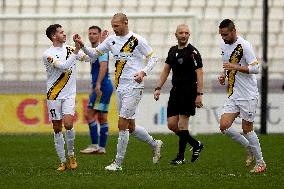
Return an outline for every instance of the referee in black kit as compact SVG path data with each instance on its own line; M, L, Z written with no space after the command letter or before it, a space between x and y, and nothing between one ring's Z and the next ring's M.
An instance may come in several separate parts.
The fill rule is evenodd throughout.
M203 66L201 56L197 49L187 42L190 36L189 27L185 23L177 26L175 35L178 41L178 45L171 47L159 80L154 92L154 99L158 101L161 89L166 81L169 74L172 68L172 84L173 86L170 93L167 110L167 123L169 129L179 136L179 151L176 158L171 161L171 164L176 165L185 163L184 155L187 142L192 146L192 154L191 163L197 160L201 151L203 148L203 144L192 137L188 132L189 117L195 115L195 108L202 108L203 72L202 68Z

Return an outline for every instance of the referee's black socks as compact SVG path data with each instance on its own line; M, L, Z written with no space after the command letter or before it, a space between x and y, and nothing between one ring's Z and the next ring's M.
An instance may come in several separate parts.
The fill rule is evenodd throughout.
M188 142L192 147L196 147L199 146L199 142L190 135L188 130L182 130L176 133L181 139L181 136L185 138L186 142Z

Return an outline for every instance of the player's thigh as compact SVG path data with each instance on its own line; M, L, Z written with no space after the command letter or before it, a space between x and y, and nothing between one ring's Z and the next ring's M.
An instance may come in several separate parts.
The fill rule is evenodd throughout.
M67 115L68 114L74 116L75 112L75 98L71 98L67 99L64 99L62 105L62 111L63 115Z
M229 128L232 124L235 119L239 114L240 111L238 106L235 101L231 99L227 99L223 106L223 111L220 120L220 130L222 131Z
M62 106L62 110L64 118L64 124L65 128L71 129L73 127L73 123L75 111L75 98L69 98L71 99L67 99L63 100Z
M225 114L230 113L228 114L235 113L239 113L240 111L239 107L235 100L229 99L227 99L224 104L223 107L222 114Z
M98 105L95 105L95 109L103 112L108 112L109 108L110 101L112 93L112 90L102 90L102 95L101 93L100 99L98 103Z
M47 104L49 119L50 121L57 120L61 120L63 116L62 107L62 100L47 100Z
M97 111L97 118L100 124L108 123L107 122L108 112L104 111Z
M240 117L244 120L249 122L253 122L256 115L256 111L258 100L256 99L252 99L250 100L244 100L238 101L238 105L240 109Z
M137 113L138 105L142 97L143 93L143 89L132 89L127 91L126 91L123 96L122 99L121 109L119 113L119 116L127 119L135 119L135 114Z
M93 109L94 108L97 97L96 92L93 90L91 94L89 95L89 99L87 107L90 109Z
M179 117L178 115L174 116L167 117L167 123L168 127L171 131L176 132L178 131L178 127Z
M225 113L221 115L220 122L220 130L223 130L221 131L228 129L230 126L231 128L231 126L234 121L237 116L238 118L239 113Z

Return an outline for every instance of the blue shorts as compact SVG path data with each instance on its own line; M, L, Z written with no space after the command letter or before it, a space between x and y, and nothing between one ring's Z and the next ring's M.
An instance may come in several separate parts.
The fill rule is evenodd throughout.
M93 109L104 112L108 112L110 100L113 91L113 87L110 83L110 85L107 85L101 86L102 95L98 96L97 95L94 88L93 87L93 91L89 98L88 107L89 109Z

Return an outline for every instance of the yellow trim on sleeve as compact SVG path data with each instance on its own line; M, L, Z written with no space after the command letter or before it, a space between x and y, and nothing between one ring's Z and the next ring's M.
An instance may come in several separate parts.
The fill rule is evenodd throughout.
M256 60L254 61L249 65L253 66L258 64L258 61Z
M81 57L80 62L82 62L86 59L87 55L85 54Z
M149 53L146 57L147 58L151 57L154 53L153 51Z
M101 55L103 54L103 52L99 50L96 48L95 47L95 51Z

